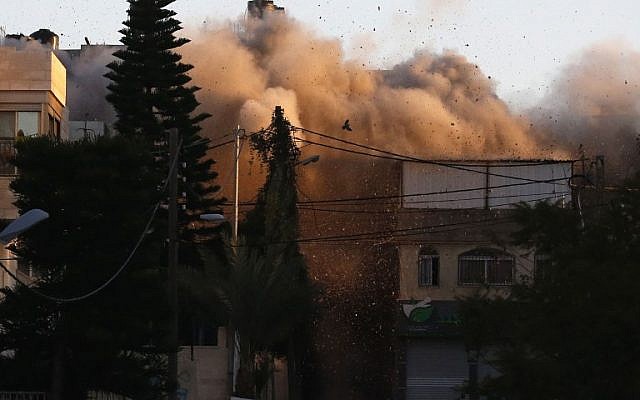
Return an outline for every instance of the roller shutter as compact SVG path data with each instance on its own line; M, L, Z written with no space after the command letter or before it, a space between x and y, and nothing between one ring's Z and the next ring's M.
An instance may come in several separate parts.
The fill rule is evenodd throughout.
M457 388L463 384L468 377L468 369L467 356L463 343L454 341L420 340L410 340L407 345L407 375L406 400L449 400L460 399L461 395Z

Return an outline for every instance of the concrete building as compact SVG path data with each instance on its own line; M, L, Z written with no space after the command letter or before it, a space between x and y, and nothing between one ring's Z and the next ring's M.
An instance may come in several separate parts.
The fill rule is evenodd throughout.
M448 161L429 163L404 162L402 170L402 206L398 212L397 229L410 233L396 238L399 262L399 288L397 318L397 367L398 373L396 399L434 399L443 400L464 398L458 389L473 376L483 377L493 372L480 356L465 348L456 313L456 299L473 293L483 286L496 293L503 292L524 276L532 277L537 263L544 262L544 255L514 247L509 240L515 226L509 218L516 203L525 202L531 204L542 200L558 201L568 206L573 202L570 182L573 166L571 161Z
M14 142L24 136L41 135L45 134L64 139L68 138L68 112L66 108L67 96L67 77L65 68L54 52L54 46L44 46L39 43L29 43L24 40L18 41L14 40L0 48L0 219L6 221L17 218L17 210L12 204L15 200L9 186L15 175L15 168L8 162L14 152ZM22 278L28 280L31 275L30 271L20 269L15 261L9 261L5 264ZM16 283L3 270L0 279L0 288ZM10 258L8 252L3 248L1 258ZM12 47L11 42L17 45ZM52 39L54 44L58 42Z
M273 0L253 0L247 2L247 10L250 16L257 18L264 18L268 13L283 14L285 11L284 7L282 7L275 5Z

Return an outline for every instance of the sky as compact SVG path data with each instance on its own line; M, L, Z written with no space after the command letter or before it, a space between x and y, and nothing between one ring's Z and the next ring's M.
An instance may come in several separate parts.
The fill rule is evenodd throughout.
M498 95L517 109L533 105L549 91L559 73L592 45L605 41L620 41L635 49L640 48L640 25L636 17L640 14L640 2L635 0L345 0L276 0L276 4L285 7L288 14L301 21L320 35L341 40L347 57L355 59L372 68L387 68L410 57L416 50L424 48L437 52L449 49L459 52L478 65L495 82ZM30 33L40 28L47 28L61 35L61 48L78 48L84 41L85 36L93 43L117 43L120 36L118 32L126 15L127 4L125 0L31 0L11 1L3 0L0 9L0 25L6 28L7 33ZM244 15L247 2L240 0L177 0L172 6L185 27L192 30Z

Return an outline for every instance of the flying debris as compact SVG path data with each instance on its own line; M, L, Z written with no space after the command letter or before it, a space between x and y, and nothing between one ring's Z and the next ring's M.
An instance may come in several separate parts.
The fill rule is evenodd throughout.
M345 119L344 125L343 123L342 129L348 131L352 131L352 128L350 126L349 119L347 119L346 121Z

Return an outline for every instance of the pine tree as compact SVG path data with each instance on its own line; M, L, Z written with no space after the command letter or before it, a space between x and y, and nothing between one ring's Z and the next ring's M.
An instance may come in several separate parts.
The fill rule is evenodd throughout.
M115 128L120 135L144 138L150 147L156 146L156 160L151 156L147 162L158 170L167 171L171 165L176 165L182 178L178 192L184 194L179 201L184 211L179 216L179 261L184 268L178 274L193 279L195 269L205 275L203 258L199 249L199 244L206 241L212 242L221 250L222 244L216 237L213 228L208 228L199 222L199 214L219 212L218 205L222 202L213 197L220 188L212 183L217 175L212 169L214 161L206 158L207 142L200 135L200 124L210 115L196 111L199 104L194 95L200 88L188 85L191 79L187 73L194 67L181 61L183 57L175 50L188 43L189 39L176 37L176 33L181 29L180 22L174 18L175 12L167 8L175 0L129 0L128 18L124 23L121 42L126 48L113 53L117 60L106 66L111 70L105 76L111 80L107 99L113 106L116 112ZM179 326L202 319L203 315L216 314L210 302L206 304L188 291L183 289L180 296ZM168 159L168 131L175 128L180 136L179 164ZM175 376L169 380L169 393L175 393ZM166 265L164 254L158 253L157 265ZM155 226L157 230L166 232L161 218ZM149 186L148 190L155 191L157 186ZM220 325L224 321L208 321ZM175 364L170 361L170 369L175 368ZM167 352L174 353L175 347ZM187 307L196 304L200 307Z
M180 62L183 57L174 50L189 42L187 38L176 38L175 33L181 29L180 22L174 18L175 12L166 8L175 0L129 0L128 18L124 23L122 42L127 48L115 52L114 56L119 59L107 65L110 70L106 75L112 82L108 87L110 94L106 97L116 110L117 118L115 128L122 135L143 137L151 143L167 142L167 131L176 127L182 139L180 161L187 164L180 172L187 180L181 191L186 194L186 213L182 217L181 238L184 244L209 236L211 231L192 223L200 213L216 212L220 201L214 200L213 196L220 188L212 183L217 174L211 170L214 161L206 158L207 141L199 135L201 122L210 116L205 113L195 113L199 104L194 94L200 89L194 86L187 86L191 79L187 74L194 66ZM199 267L202 261L194 247L181 245L181 261L188 265ZM163 167L168 166L168 160L164 160ZM165 148L159 153L166 154Z

